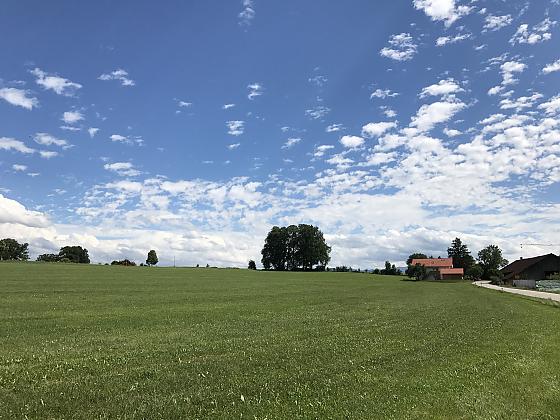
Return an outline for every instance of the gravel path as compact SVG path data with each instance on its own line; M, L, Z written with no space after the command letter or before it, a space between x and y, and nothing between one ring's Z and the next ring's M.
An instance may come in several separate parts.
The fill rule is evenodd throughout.
M542 299L546 299L555 301L560 302L560 294L543 292L533 290L517 289L510 288L493 285L488 281L477 281L473 283L477 286L500 291L505 292L527 296L534 297Z

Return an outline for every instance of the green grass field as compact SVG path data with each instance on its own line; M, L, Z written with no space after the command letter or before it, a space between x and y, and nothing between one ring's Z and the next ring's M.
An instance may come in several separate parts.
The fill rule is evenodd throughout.
M0 418L134 418L167 419L176 418L319 419L413 418L560 419L560 307L461 283L409 282L400 278L346 273L278 273L241 270L150 268L0 263Z

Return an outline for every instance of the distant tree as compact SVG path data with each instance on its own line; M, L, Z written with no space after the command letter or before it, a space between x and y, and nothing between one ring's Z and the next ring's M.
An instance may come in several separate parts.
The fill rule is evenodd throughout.
M494 245L489 245L483 249L478 253L478 257L479 263L483 271L482 278L492 280L499 282L502 276L500 270L502 268L508 264L508 262L504 257L503 259L502 250L498 246Z
M0 240L0 260L28 261L29 258L28 249L28 243L21 244L14 239L8 238Z
M327 245L322 233L317 226L303 224L284 227L274 226L265 238L265 242L262 252L262 264L265 269L272 269L281 271L286 270L312 270L314 266L326 266L330 260L331 247Z
M148 253L146 261L146 264L149 266L156 265L158 262L158 258L155 250L150 250Z
M416 264L412 266L410 266L407 270L407 274L410 278L414 278L417 281L425 280L427 276L427 271L426 267L420 264Z
M401 274L400 270L398 270L394 264L392 264L388 261L386 261L385 264L385 268L380 270L380 274L387 275L399 275Z
M481 279L484 273L484 271L480 264L475 263L465 270L465 278L471 281L477 281Z
M77 263L90 264L89 254L88 256L88 250L79 246L65 246L60 249L59 256L61 262L65 262L66 259L68 262Z
M448 257L451 257L453 260L453 266L456 268L463 268L465 271L475 264L475 259L472 257L470 252L465 244L463 244L460 238L456 238L452 241L451 246L447 249Z
M123 259L125 260L116 261L112 261L111 264L111 265L130 266L136 266L136 263L127 259Z
M59 262L60 260L60 256L57 254L42 254L37 257L37 261L40 262Z
M380 272L379 268L374 268L372 272L374 274L380 274Z
M248 269L251 270L255 270L257 269L256 264L254 260L249 260L248 265Z

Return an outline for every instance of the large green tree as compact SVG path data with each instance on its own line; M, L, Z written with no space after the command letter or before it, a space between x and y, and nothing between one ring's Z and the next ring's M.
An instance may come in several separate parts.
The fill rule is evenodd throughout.
M315 226L304 224L282 227L274 226L266 237L264 246L262 250L262 263L265 269L286 270L311 270L316 266L325 267L330 260L330 253L331 249L327 244L320 229Z
M416 277L416 272L417 272L411 262L415 259L424 259L428 258L426 254L420 253L412 253L408 258L406 262L407 266L407 270L406 270L405 274L412 278L412 277Z
M150 250L148 253L146 261L146 264L150 266L155 265L157 264L159 260L158 259L157 254L155 250Z
M66 261L74 263L78 263L89 264L90 260L88 250L79 246L65 246L61 248L59 253L60 261Z
M28 243L21 244L14 239L8 238L0 240L0 260L6 260L25 261L29 259L28 248Z
M490 245L479 251L478 256L479 263L482 270L482 278L492 280L501 278L501 274L500 269L504 267L508 264L508 259L503 258L502 251L498 246L494 245Z
M447 249L448 257L451 257L453 260L453 266L456 268L463 268L465 271L475 264L475 260L472 256L466 244L463 244L460 238L455 238L452 242L450 247Z

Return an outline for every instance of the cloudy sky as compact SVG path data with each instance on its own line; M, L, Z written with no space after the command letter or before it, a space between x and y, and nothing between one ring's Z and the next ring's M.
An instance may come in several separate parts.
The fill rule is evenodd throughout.
M310 223L320 226L333 249L331 265L376 266L388 259L400 265L413 250L444 256L449 242L458 235L475 251L492 242L501 246L510 259L559 249L528 247L521 251L519 243L560 243L560 1L479 0L315 1L218 0L93 2L4 0L0 20L0 160L0 236L29 242L32 256L70 244L85 245L95 262L127 257L141 262L150 248L157 249L162 263L235 265L244 267L249 257L259 261L265 233L275 224Z

